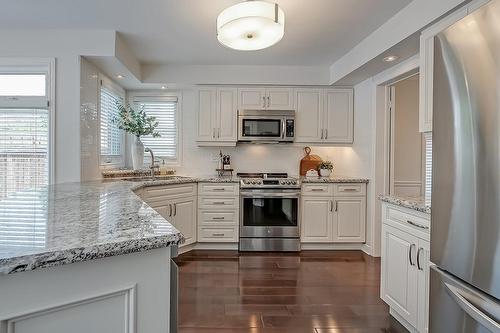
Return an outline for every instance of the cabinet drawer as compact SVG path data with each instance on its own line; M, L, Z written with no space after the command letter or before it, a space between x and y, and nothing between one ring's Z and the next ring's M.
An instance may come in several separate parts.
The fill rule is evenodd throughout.
M390 205L384 205L385 207L383 218L386 217L384 223L388 223L393 226L424 239L425 240L429 240L430 224L430 217L426 217L424 213L414 212L409 209L404 208Z
M230 210L237 209L238 205L238 199L235 197L199 197L199 208L204 209Z
M199 189L198 193L199 195L222 196L235 195L235 196L239 194L239 185L236 183L199 183Z
M309 195L316 196L331 196L333 193L333 185L331 184L303 184L302 187L302 195L311 196Z
M200 225L204 224L215 225L231 224L235 225L238 220L236 211L199 211L199 223Z
M362 183L343 183L341 184L334 184L334 196L362 196L366 195L366 184Z
M183 184L155 186L149 186L141 189L140 195L146 202L155 201L172 198L177 198L179 197L196 195L196 183L191 184Z
M235 242L238 240L236 228L232 227L231 228L203 227L199 227L199 235L198 242Z

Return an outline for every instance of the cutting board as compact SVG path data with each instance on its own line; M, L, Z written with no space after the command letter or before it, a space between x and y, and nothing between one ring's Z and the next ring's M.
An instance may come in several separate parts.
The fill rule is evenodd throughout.
M318 167L322 160L318 155L315 155L311 154L311 148L309 147L305 147L304 150L305 154L306 154L304 158L301 159L300 164L300 174L301 176L305 176L307 171L311 169L317 170Z

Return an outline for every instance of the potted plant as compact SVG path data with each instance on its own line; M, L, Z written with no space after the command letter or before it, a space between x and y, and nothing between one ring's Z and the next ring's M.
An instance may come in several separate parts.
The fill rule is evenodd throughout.
M333 169L333 165L331 161L323 161L319 164L318 169L321 177L329 177L331 174Z
M150 135L155 138L160 137L160 133L155 130L159 124L155 117L147 116L142 105L137 111L128 104L125 105L117 101L117 105L119 112L118 127L128 133L134 135L135 139L131 146L132 163L135 170L143 168L144 162L144 145L141 140L142 136Z

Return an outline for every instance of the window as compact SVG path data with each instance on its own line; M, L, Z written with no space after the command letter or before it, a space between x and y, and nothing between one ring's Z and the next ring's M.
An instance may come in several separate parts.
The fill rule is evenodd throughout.
M170 164L176 164L179 160L178 119L178 97L157 97L149 96L147 97L138 97L134 98L134 103L139 107L143 107L147 115L155 117L159 124L157 130L161 136L157 138L150 136L141 137L141 140L146 148L151 148L157 157ZM150 163L149 155L145 154L145 162Z
M45 187L49 182L49 149L50 127L49 101L47 84L48 80L49 65L39 67L17 67L0 66L0 200L4 199L17 192L28 190L35 190Z
M123 103L124 99L124 90L106 78L101 78L100 101L100 160L101 165L123 165L123 148L124 136L123 131L118 128L118 123L119 111L116 103Z
M430 205L431 201L432 187L432 132L424 133L425 147L425 203Z

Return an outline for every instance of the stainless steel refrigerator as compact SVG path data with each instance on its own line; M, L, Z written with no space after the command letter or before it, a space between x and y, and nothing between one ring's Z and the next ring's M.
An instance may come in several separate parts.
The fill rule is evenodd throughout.
M431 266L430 291L430 333L447 333L500 332L500 104L500 0L493 0L438 35L434 45L433 166L431 234L431 261L435 266Z

